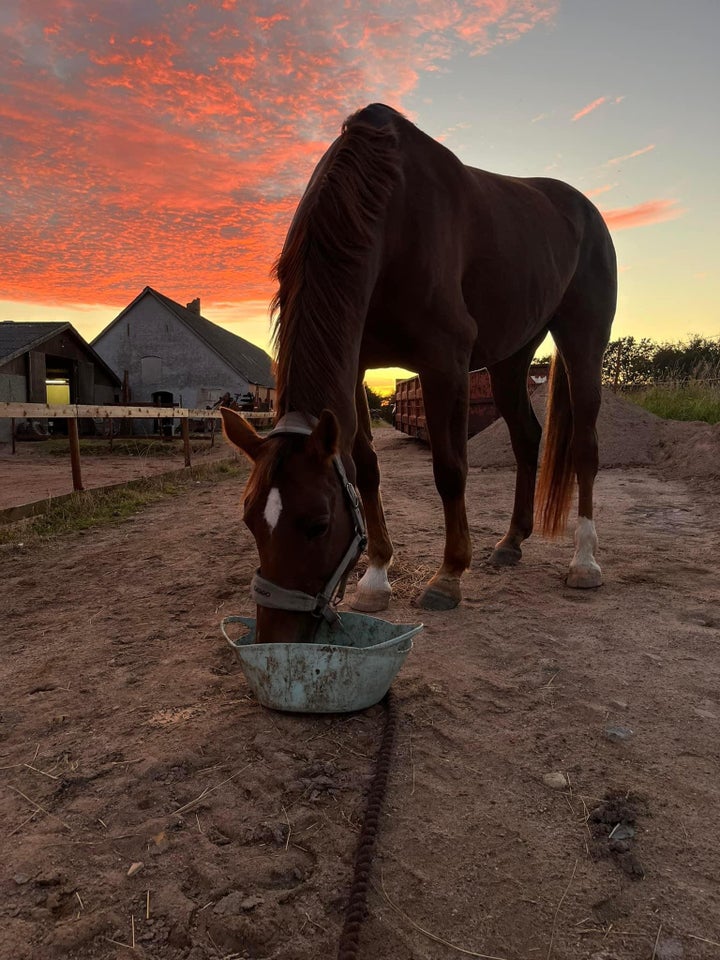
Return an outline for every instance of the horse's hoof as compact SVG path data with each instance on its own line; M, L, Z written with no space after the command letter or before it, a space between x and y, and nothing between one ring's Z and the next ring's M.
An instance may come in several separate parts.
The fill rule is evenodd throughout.
M603 584L603 579L601 570L599 566L590 567L584 566L572 569L571 567L566 582L567 587L582 589L586 589L597 588Z
M510 566L517 565L520 561L522 557L522 552L520 548L512 547L501 547L497 546L493 551L490 558L490 564L497 566Z
M423 592L418 601L419 606L424 609L434 611L445 611L456 608L459 604L460 600L434 589L428 589Z
M366 613L371 613L380 612L388 609L391 596L391 591L379 590L359 590L353 597L350 602L351 608L356 611Z
M445 611L456 608L461 601L462 597L459 580L448 578L434 578L427 586L419 598L418 603L421 608L436 611Z

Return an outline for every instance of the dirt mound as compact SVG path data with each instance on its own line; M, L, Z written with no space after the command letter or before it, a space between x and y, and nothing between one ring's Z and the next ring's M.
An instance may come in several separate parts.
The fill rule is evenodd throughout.
M656 465L673 476L694 477L720 476L720 425L713 426L703 423L685 423L665 421L606 389L603 393L603 400L597 427L600 451L600 465L605 468ZM468 442L468 462L471 467L505 467L515 465L507 426L504 419L500 419ZM540 422L544 423L547 400L547 386L541 386L532 396L533 406Z
M712 425L702 422L663 421L661 435L655 453L657 466L669 476L690 479L720 478L720 423Z

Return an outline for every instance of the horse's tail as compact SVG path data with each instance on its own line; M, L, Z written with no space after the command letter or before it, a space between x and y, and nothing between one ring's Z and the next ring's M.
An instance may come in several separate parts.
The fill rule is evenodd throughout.
M562 533L565 527L573 491L574 475L571 444L573 428L573 419L568 378L565 363L557 350L551 364L545 425L545 446L538 480L536 518L541 531L546 536L553 537Z

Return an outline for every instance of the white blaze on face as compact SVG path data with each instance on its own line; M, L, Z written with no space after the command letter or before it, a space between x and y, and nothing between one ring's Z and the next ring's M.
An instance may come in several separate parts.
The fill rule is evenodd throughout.
M264 512L264 517L272 534L277 525L282 511L282 502L278 488L272 488L269 493Z

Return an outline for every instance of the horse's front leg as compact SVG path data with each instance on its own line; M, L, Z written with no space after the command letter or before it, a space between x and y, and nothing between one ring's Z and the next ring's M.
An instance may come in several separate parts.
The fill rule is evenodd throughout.
M442 566L420 594L419 603L423 608L433 610L447 610L456 607L462 599L461 578L471 561L471 546L466 512L465 495L467 467L468 377L466 368L460 365L454 374L420 373L426 420L432 452L435 483L443 504L445 524L445 543Z
M527 384L529 368L536 349L544 336L544 330L542 335L532 341L513 356L490 368L493 395L497 409L504 418L508 427L516 463L516 476L514 505L510 525L506 534L496 545L491 557L491 562L497 565L512 565L518 563L522 556L521 544L531 535L533 528L533 513L539 445L542 431L529 398Z
M353 458L356 468L358 488L363 502L368 538L368 569L358 583L357 592L350 602L353 609L368 613L378 612L387 609L392 594L387 572L393 558L393 550L386 526L379 485L380 477L377 458L372 442L371 425L363 381L359 381L356 393L356 405L358 420L358 429L353 449Z

